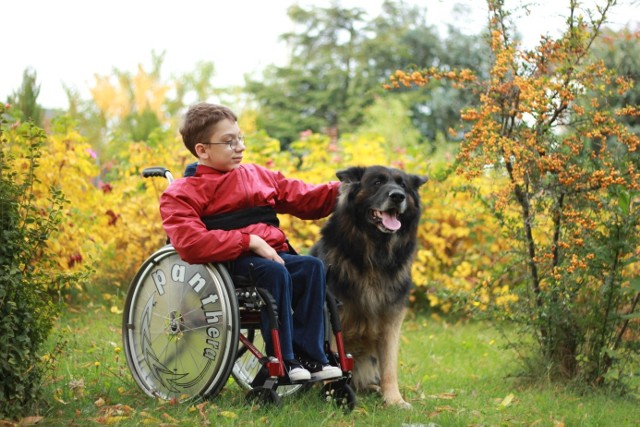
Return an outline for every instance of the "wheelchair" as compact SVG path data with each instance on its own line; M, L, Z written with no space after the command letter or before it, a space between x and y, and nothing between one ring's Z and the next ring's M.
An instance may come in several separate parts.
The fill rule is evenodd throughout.
M314 383L292 384L285 373L278 332L278 314L274 300L265 289L257 287L251 277L232 277L224 263L193 265L184 262L171 245L167 244L147 258L136 273L128 289L123 310L122 339L128 366L137 385L149 396L178 402L215 397L228 382L230 375L246 393L246 400L253 404L278 406L282 398L310 388ZM335 298L328 292L325 307L325 347L330 363L341 368L344 376L323 383L320 393L322 399L332 402L346 411L354 410L356 402L355 394L350 384L354 360L344 349ZM267 356L260 326L262 309L267 311L273 351ZM143 170L143 177L165 177L170 183L174 178L166 168L154 167ZM331 336L337 351L331 350Z

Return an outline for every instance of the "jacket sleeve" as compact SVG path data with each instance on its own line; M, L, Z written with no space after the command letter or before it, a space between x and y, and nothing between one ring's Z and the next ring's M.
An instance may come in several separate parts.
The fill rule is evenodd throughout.
M279 172L275 172L273 176L275 180L278 192L276 208L276 212L290 214L302 219L318 219L326 217L333 211L339 191L340 181L334 181L318 185L308 184L298 179L287 179Z
M227 231L221 230L207 230L200 217L200 208L195 202L184 195L184 191L177 191L180 185L180 181L175 181L162 195L160 199L160 211L163 222L163 226L171 243L183 260L191 264L200 264L212 262L222 262L236 259L242 254L248 251L250 238L249 234L236 230Z

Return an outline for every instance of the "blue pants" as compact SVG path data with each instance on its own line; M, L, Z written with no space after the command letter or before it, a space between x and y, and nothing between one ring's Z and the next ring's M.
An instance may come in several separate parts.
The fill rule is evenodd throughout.
M294 348L297 353L324 364L328 363L324 348L324 306L326 295L326 285L324 265L322 261L312 256L295 255L287 253L279 253L285 265L254 255L242 256L233 263L232 274L236 275L249 276L250 264L253 264L253 276L256 281L256 286L266 289L275 299L278 311L279 331L283 360L295 359ZM261 321L261 331L267 345L267 353L271 355L271 332L269 328L267 313L263 311Z

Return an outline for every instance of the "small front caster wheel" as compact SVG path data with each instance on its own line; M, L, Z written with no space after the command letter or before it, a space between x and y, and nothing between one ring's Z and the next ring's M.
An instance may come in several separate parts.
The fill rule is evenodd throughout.
M321 395L322 399L328 402L331 401L339 408L346 412L350 412L355 408L356 400L355 392L353 390L348 384L339 381L337 382L331 382L324 385L321 390Z
M281 403L280 397L276 391L272 389L268 388L260 387L256 387L251 390L246 394L246 398L249 403L253 405L258 405L266 407L269 406L279 407Z

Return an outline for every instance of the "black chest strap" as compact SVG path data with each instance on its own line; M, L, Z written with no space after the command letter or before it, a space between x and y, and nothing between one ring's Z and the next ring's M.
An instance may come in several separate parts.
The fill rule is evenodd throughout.
M208 216L202 218L202 220L208 230L217 229L228 231L243 228L249 225L263 223L279 227L279 220L275 211L272 206L261 206L227 213Z

